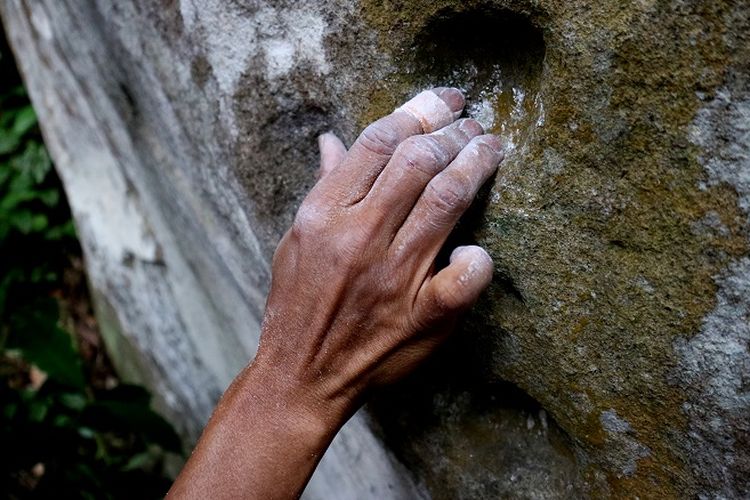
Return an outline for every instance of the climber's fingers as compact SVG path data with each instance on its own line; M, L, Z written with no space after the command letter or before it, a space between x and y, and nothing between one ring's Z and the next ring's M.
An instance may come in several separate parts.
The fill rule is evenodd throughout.
M465 101L461 92L453 88L440 88L422 92L387 116L378 120L370 125L362 132L340 164L319 185L310 195L314 198L321 197L333 201L342 206L348 206L356 203L363 199L399 145L410 136L432 132L448 125L457 119L461 115Z
M396 258L423 261L423 266L431 265L435 257L461 216L470 206L480 188L495 171L503 157L502 144L499 138L493 135L482 135L473 138L449 166L430 180L393 240L391 246Z
M401 226L425 187L433 178L447 167L473 138L483 133L481 125L473 119L461 119L433 133L410 137L401 143L365 198L359 205L379 227L388 234L389 241Z

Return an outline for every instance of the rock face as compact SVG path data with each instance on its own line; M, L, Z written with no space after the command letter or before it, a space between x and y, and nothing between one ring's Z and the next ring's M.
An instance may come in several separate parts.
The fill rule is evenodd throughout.
M98 312L120 369L158 390L161 408L194 441L221 391L253 354L268 280L270 254L315 176L315 135L331 129L351 143L360 128L424 86L451 84L468 92L468 113L508 140L507 161L455 234L456 241L478 241L489 249L497 265L494 284L450 345L410 380L375 399L367 413L359 413L334 442L306 493L309 498L685 497L740 498L750 497L750 4L735 1L423 0L228 1L210 0L90 2L3 0L0 9L71 202L85 250Z

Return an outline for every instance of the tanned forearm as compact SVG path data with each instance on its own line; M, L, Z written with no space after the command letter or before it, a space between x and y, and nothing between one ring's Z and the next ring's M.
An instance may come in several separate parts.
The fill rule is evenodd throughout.
M221 400L204 432L199 445L170 493L171 498L236 498L285 499L299 496L337 430L349 418L350 408L333 404L323 405L291 380L286 380L274 369L256 361L236 378Z

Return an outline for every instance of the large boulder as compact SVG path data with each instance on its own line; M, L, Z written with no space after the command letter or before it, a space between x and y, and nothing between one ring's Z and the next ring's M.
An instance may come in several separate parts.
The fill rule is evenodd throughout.
M331 129L351 143L360 128L425 86L454 85L467 91L469 114L506 138L508 149L504 165L455 233L455 241L477 241L487 247L497 264L494 282L451 344L404 384L378 396L367 413L359 412L337 438L308 489L309 498L685 497L742 498L750 495L750 4L736 1L429 0L209 1L6 0L0 4L4 24L39 114L46 139L66 187L83 244L99 319L118 368L130 378L149 384L159 395L159 405L190 443L196 439L222 389L255 352L273 248L316 175L316 135Z

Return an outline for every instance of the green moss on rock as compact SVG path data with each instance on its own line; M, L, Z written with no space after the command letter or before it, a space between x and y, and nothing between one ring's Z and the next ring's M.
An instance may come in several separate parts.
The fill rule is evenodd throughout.
M380 34L381 47L397 61L391 74L374 90L360 123L389 111L400 99L423 86L451 84L468 90L469 105L489 95L498 121L490 128L514 142L468 235L489 249L496 264L496 280L474 317L469 360L485 349L483 377L512 381L538 400L567 434L578 463L580 484L591 495L687 497L715 488L694 476L687 430L685 382L676 373L675 339L695 335L716 301L714 278L735 259L748 254L747 219L738 206L738 193L725 183L708 186L699 151L689 139L689 129L702 103L700 95L714 93L742 61L729 45L749 28L734 2L695 3L535 1L367 1L363 2L363 16ZM534 40L522 39L512 49L525 55L543 53L539 66L519 67L512 54L491 44L513 43L501 33L481 33L494 25L500 30L539 30L543 35L543 47L528 47ZM526 117L511 128L513 87L523 90L532 105L522 109ZM604 429L600 419L611 411L628 426L620 435ZM467 19L476 24L477 34L460 24ZM500 67L500 77L485 76Z

